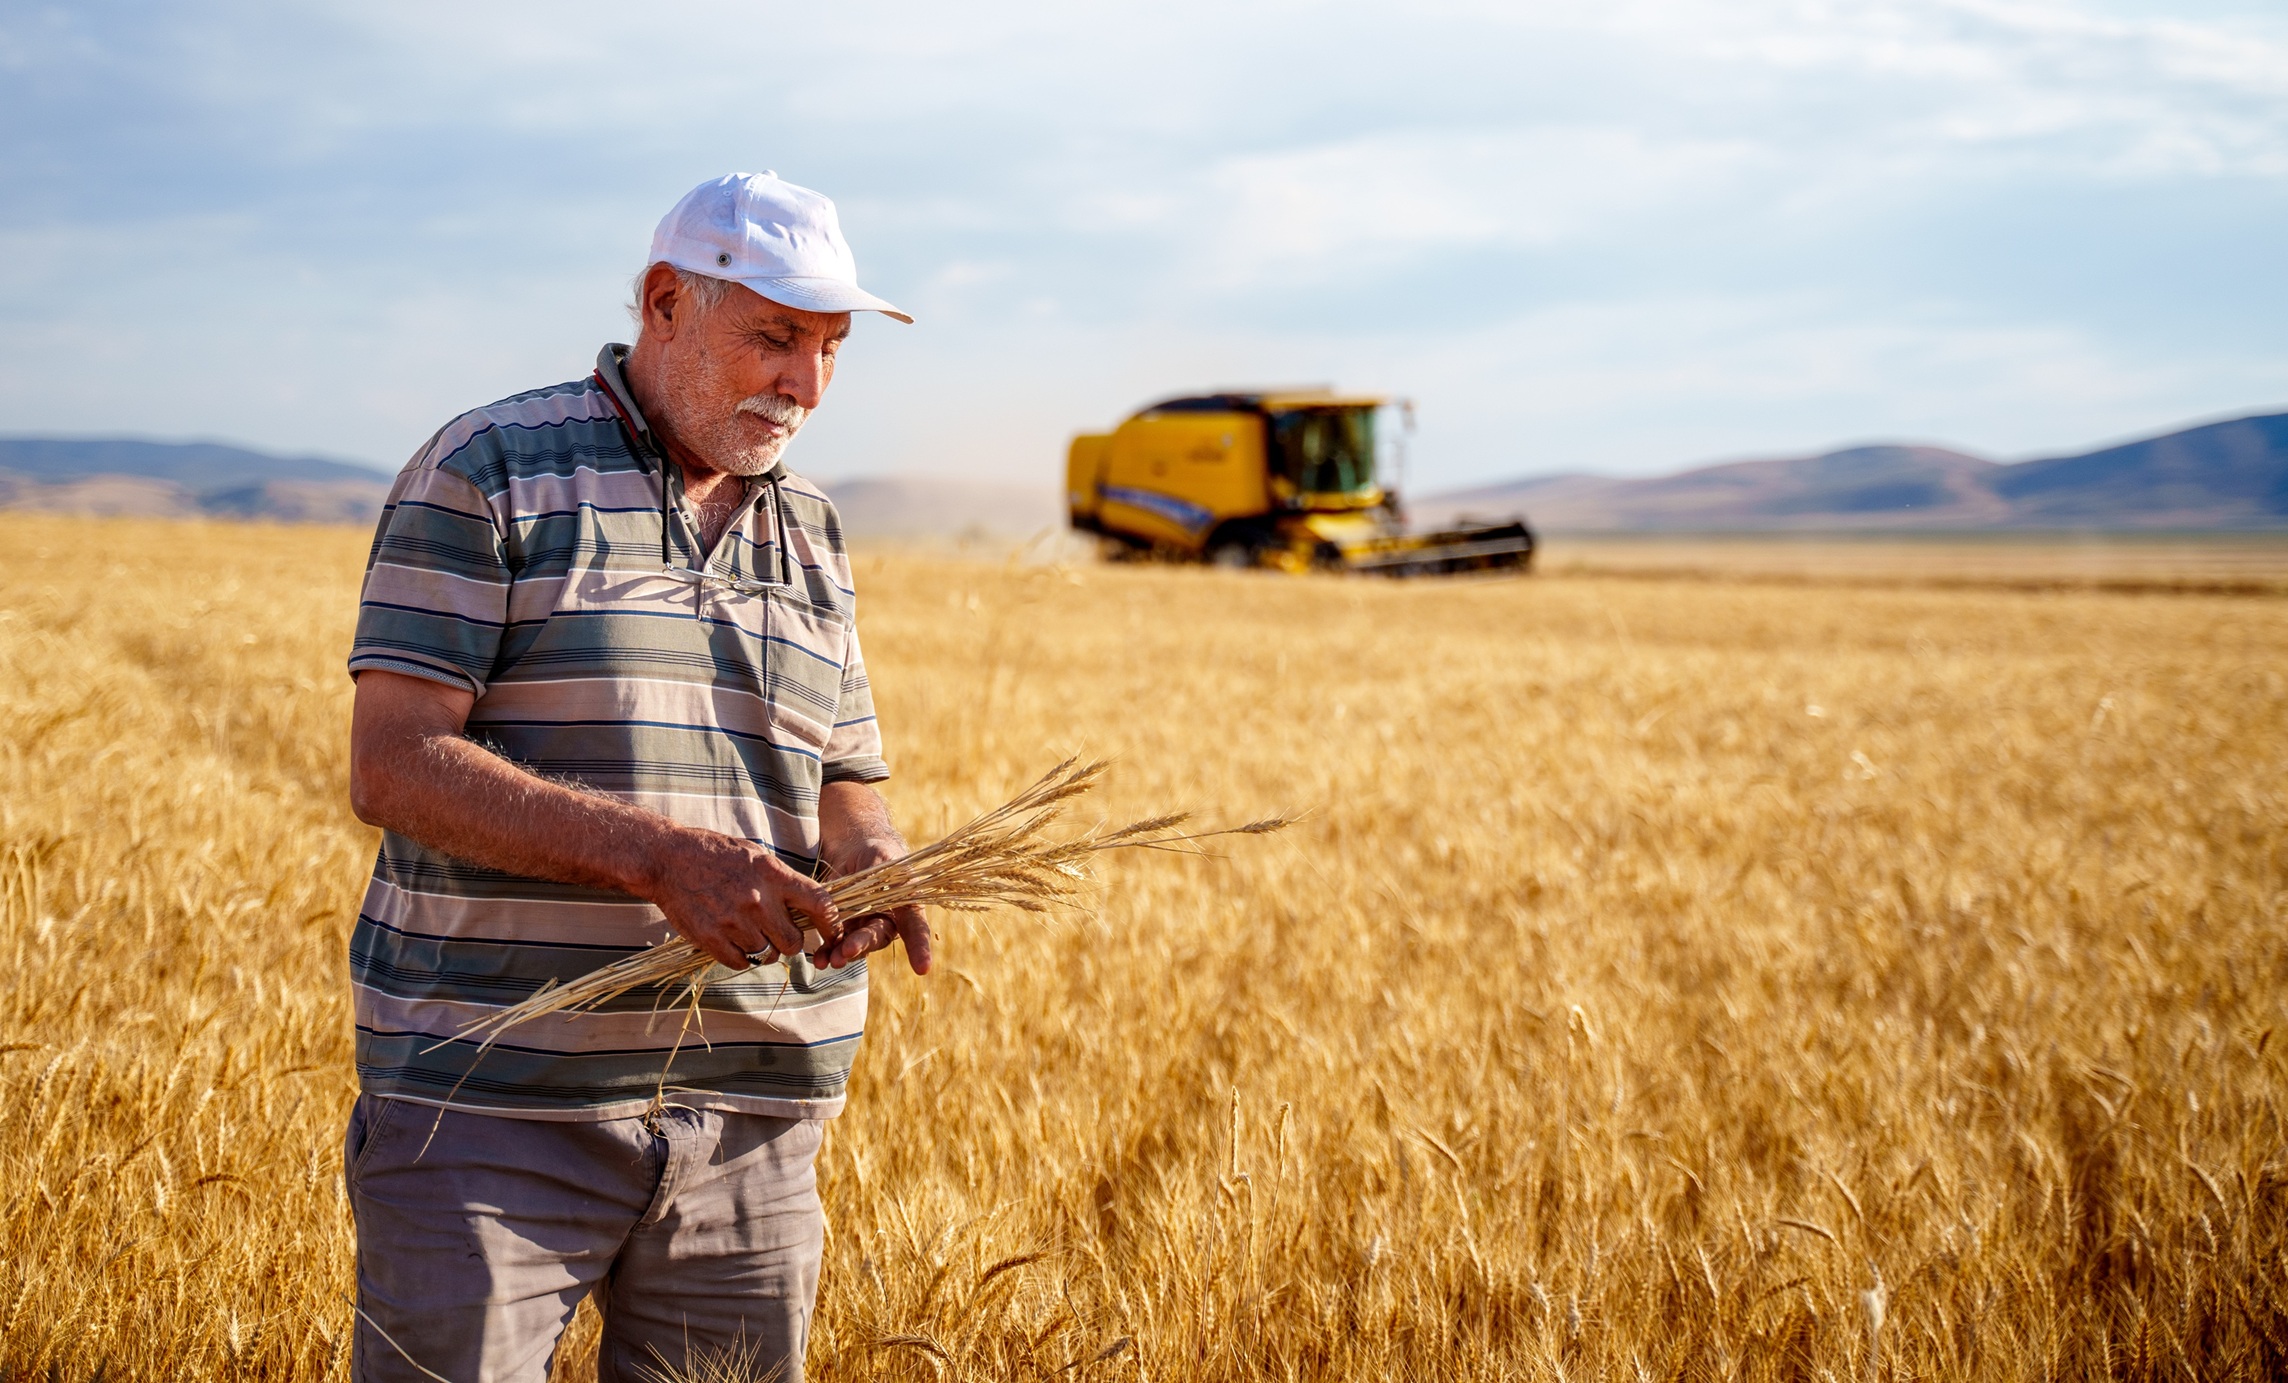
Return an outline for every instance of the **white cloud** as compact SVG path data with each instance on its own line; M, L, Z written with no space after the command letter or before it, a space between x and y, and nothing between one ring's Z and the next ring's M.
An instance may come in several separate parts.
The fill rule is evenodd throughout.
M1215 288L1300 282L1360 281L1397 264L1463 249L1535 249L1591 236L1625 218L1695 200L1736 181L1766 159L1751 144L1688 139L1656 140L1626 128L1541 127L1509 131L1408 131L1220 160L1203 171L1184 200L1163 204L1161 222L1196 246L1185 273Z
M2053 0L1863 0L1859 3L1623 6L1616 21L1653 41L1696 43L1717 62L1804 76L1863 80L1896 100L1888 112L1874 113L1855 129L1935 158L2041 143L2029 161L2082 166L2135 177L2176 173L2278 175L2288 168L2288 24L2238 19L2203 23L2162 13L2127 20Z
M2288 397L2288 298L2274 248L2288 200L2288 21L2142 0L1610 0L1606 3L1197 3L1143 7L863 4L799 10L722 0L654 4L202 4L154 12L98 1L0 14L0 327L0 429L193 433L394 461L458 408L580 369L618 313L654 216L692 181L728 167L775 167L838 195L868 279L924 316L913 332L866 332L804 452L830 470L957 467L1015 475L1052 464L1063 435L1157 394L1224 382L1326 379L1423 397L1423 466L1458 481L1548 464L1644 468L1888 432L2019 452Z

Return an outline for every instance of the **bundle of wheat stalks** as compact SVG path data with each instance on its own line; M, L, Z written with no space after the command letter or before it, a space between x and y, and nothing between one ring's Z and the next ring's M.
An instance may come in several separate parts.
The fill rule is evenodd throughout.
M899 859L828 881L828 891L839 917L854 920L914 903L955 911L982 911L1005 906L1039 913L1070 902L1093 879L1089 866L1095 854L1118 849L1162 849L1201 854L1200 843L1221 836L1266 834L1287 827L1292 818L1273 817L1219 830L1186 833L1187 813L1158 816L1113 829L1097 827L1057 840L1045 834L1070 801L1093 788L1109 766L1105 761L1082 763L1076 757L1063 762L1015 797L941 839ZM600 1005L641 987L682 985L674 1003L694 1008L717 965L710 956L679 936L562 985L551 983L525 1000L466 1026L455 1039L482 1038L487 1047L511 1028L549 1014Z

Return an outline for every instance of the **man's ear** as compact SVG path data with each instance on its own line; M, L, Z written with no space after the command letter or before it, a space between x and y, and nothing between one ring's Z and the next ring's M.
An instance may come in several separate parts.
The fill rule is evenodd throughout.
M640 303L644 335L662 339L670 339L676 334L680 309L683 305L681 284L673 267L664 263L653 263L646 271L642 285Z

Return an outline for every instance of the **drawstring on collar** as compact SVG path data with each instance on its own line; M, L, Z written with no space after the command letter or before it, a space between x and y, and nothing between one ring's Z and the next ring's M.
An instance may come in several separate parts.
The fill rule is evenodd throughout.
M710 580L722 582L744 594L759 594L774 587L774 583L733 576L711 576L703 567L681 567L673 560L669 532L671 510L668 471L672 462L641 413L625 380L624 368L630 348L622 343L609 343L599 352L593 377L612 404L640 462L656 467L660 517L661 566L663 574L691 584L703 591ZM767 488L781 576L775 586L791 590L794 583L788 539L790 531L781 486L786 474L782 463L776 463L758 478ZM697 554L697 534L693 534L693 550Z

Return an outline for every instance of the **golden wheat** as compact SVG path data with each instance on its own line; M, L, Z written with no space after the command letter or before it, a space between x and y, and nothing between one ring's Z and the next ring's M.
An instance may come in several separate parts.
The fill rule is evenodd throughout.
M1101 809L1124 820L1173 803L1238 819L1260 803L1312 805L1303 824L1226 861L1119 859L1099 915L1018 927L943 927L942 969L919 981L884 963L852 1099L820 1163L831 1235L810 1366L818 1379L2269 1378L2288 1372L2288 1013L2288 602L2272 597L1943 590L1602 577L1398 584L1139 569L1025 570L883 555L860 563L868 646L909 836L940 837L1068 751L1118 757ZM352 1086L343 947L374 845L344 803L345 650L364 537L343 531L0 518L0 1377L343 1377L350 1252L337 1145ZM559 1365L574 1377L594 1336L584 1320Z
M837 916L851 921L912 906L959 912L982 912L1002 908L1042 914L1072 903L1095 877L1090 867L1098 854L1148 848L1200 854L1203 843L1220 837L1271 834L1293 823L1284 818L1262 818L1241 826L1202 832L1182 831L1190 813L1163 814L1116 828L1099 826L1059 838L1045 834L1071 801L1095 787L1110 765L1102 760L1084 763L1075 755L1057 765L1012 798L936 841L924 844L903 857L832 879L826 891ZM469 1024L447 1041L480 1039L479 1054L514 1027L554 1014L600 1006L639 989L652 991L656 1002L689 1007L694 1035L703 1036L696 1018L705 987L721 968L691 941L675 937L565 983L550 982L528 998ZM805 930L806 944L824 945L816 930Z

